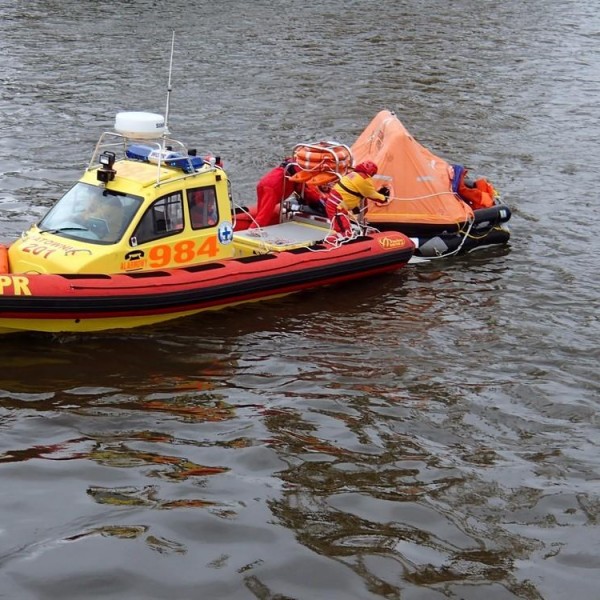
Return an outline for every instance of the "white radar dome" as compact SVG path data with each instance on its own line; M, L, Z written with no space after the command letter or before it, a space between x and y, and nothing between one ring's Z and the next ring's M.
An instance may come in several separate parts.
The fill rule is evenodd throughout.
M165 120L163 115L145 112L121 112L116 115L114 128L116 132L128 137L142 139L153 139L162 136L166 131Z

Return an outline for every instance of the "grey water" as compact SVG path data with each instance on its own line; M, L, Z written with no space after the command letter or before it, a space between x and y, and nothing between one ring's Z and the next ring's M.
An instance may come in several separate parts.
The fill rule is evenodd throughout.
M169 124L175 138L223 157L238 203L252 203L257 179L300 142L332 138L350 145L379 109L392 109L416 138L439 155L491 179L513 211L509 246L406 268L392 275L132 331L82 336L4 336L0 338L0 597L12 600L81 599L459 599L597 599L600 583L599 261L597 172L600 161L600 7L597 2L362 1L242 2L3 0L0 4L0 242L9 243L48 209L84 170L98 138L121 110L165 111L171 32L176 36Z

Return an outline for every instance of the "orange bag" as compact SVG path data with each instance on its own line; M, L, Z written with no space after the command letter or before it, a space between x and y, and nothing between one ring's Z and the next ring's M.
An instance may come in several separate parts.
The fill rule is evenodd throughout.
M494 199L496 195L494 187L487 179L483 178L477 179L474 183L474 187L468 187L464 182L464 178L467 172L466 168L460 179L457 191L460 197L464 199L474 210L482 208L489 208L494 206Z

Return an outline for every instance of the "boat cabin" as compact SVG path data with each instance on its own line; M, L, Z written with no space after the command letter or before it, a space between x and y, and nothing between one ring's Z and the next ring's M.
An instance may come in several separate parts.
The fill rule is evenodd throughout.
M8 250L12 273L110 274L194 266L200 263L277 252L309 246L323 240L329 231L328 219L307 218L296 210L282 216L280 223L259 229L234 232L236 219L228 178L218 157L201 156L181 143L168 137L163 117L150 113L117 113L114 132L103 133L95 149L87 169L79 180L50 210L39 223L31 226Z
M231 199L229 182L218 158L210 157L201 158L177 141L165 137L162 116L145 113L118 113L114 131L104 133L97 144L88 168L80 179L52 208L38 224L32 226L9 250L12 272L69 273L112 273L183 266L234 256Z

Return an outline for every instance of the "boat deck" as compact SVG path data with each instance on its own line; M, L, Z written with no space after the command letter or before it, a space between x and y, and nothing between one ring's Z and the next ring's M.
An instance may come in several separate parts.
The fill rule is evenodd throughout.
M302 247L322 241L327 235L329 231L329 225L308 219L301 221L291 221L264 227L236 232L234 236L234 243L238 246L243 246L251 248L258 248L269 251L283 251Z

